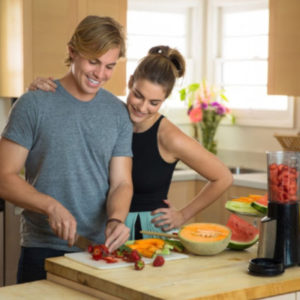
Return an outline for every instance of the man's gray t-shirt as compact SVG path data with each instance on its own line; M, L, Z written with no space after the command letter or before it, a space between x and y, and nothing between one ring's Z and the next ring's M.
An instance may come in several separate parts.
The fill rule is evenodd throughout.
M26 173L26 180L39 191L53 197L65 206L73 215L76 219L78 233L100 243L105 242L104 231L106 219L105 201L109 187L109 165L111 157L118 156L131 156L132 126L125 105L116 97L107 91L101 88L95 97L89 102L82 102L72 96L56 81L58 87L55 93L40 91L29 92L23 95L16 103L11 111L7 125L3 131L2 136L23 146L30 151L25 165ZM25 209L22 214L21 225L21 244L26 247L46 247L65 250L72 250L67 246L67 242L56 237L50 227L46 216Z

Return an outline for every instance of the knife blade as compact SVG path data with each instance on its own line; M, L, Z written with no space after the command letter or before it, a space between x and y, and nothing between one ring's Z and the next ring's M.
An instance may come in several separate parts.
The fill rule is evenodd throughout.
M85 251L89 248L87 247L94 244L94 243L85 237L77 234L76 241L75 240L74 246L76 246L81 249Z

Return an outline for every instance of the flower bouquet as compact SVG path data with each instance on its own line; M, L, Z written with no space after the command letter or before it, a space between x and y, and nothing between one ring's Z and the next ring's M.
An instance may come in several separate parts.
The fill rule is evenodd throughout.
M213 85L209 85L204 79L201 83L193 83L180 90L180 98L182 101L186 101L188 108L188 113L190 120L195 126L198 124L201 130L202 138L202 145L209 151L217 155L217 144L214 138L221 120L226 116L230 118L233 125L235 122L235 118L228 107L225 104L228 100L225 95L223 90Z

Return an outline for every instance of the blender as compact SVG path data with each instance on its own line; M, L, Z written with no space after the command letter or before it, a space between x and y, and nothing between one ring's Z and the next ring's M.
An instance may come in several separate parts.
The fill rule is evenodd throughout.
M299 244L300 240L299 217L299 205L300 195L299 190L300 152L282 151L267 152L268 180L268 215L260 220L260 235L258 247L258 258L264 258L273 259L282 263L284 267L288 267L300 264L300 250Z

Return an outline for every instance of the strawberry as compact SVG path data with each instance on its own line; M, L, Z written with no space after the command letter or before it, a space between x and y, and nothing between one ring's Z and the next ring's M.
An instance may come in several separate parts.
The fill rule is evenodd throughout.
M135 261L135 265L134 266L135 270L142 270L144 268L145 264L143 260L139 259L140 260Z
M108 255L109 255L109 253L108 249L104 244L100 244L99 246L101 249L103 254Z
M112 254L114 257L119 258L123 258L124 257L124 253L118 249L114 251L113 250Z
M153 262L153 266L158 267L163 265L165 261L163 256L160 255L156 256L156 257Z
M102 258L104 259L102 260L104 260L108 263L114 263L118 262L118 259L112 256L106 256Z
M99 245L95 245L93 248L92 256L94 260L99 260L101 259L103 255L102 256L102 251Z
M93 246L91 245L89 245L87 250L88 250L89 253L93 253Z
M141 256L140 258L140 255L137 250L132 250L130 254L130 258L133 262L137 262L136 261L140 260Z

